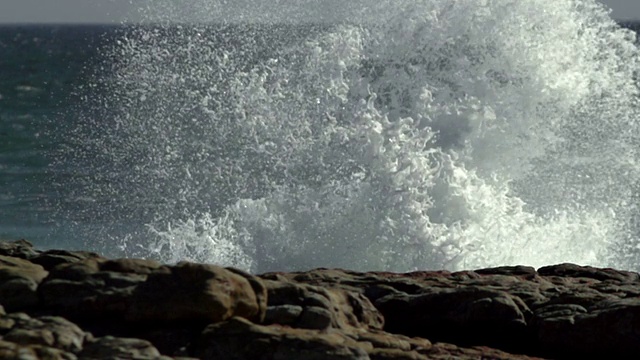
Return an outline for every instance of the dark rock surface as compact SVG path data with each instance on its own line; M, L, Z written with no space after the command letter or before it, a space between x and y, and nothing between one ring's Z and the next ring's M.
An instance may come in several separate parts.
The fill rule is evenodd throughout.
M167 359L171 358L226 359L377 359L511 359L638 358L640 354L640 279L637 273L564 264L535 269L522 266L455 272L438 271L401 274L380 272L363 273L336 269L319 269L303 272L251 275L236 269L186 262L170 265L139 259L107 259L91 252L58 250L39 251L23 240L15 242L0 242L0 359Z

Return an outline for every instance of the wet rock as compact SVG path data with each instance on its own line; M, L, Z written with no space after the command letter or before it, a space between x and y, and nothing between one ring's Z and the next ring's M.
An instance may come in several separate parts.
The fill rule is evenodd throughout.
M83 351L79 354L79 358L91 360L126 359L137 359L141 360L150 359L170 359L167 357L163 357L155 347L149 342L144 340L128 338L118 338L110 336L106 336L87 343Z
M25 259L29 259L34 257L38 255L39 253L33 246L29 241L22 239L21 240L13 241L12 242L0 241L0 255L18 258Z
M26 240L11 243L0 242L0 358L30 359L125 358L156 359L163 355L205 358L240 359L260 358L265 359L528 359L523 354L559 359L586 358L636 358L640 350L640 276L632 272L564 264L545 267L538 270L522 266L509 266L471 271L419 271L403 274L384 272L365 273L335 269L318 269L304 272L272 273L254 276L239 270L186 262L171 266L147 260L131 259L108 260L90 252L57 250L37 251Z
M297 323L303 310L303 306L293 305L279 305L277 306L268 306L264 320L264 324L274 324L289 325L293 326Z
M294 329L277 326L267 326L257 325L241 318L233 318L228 321L208 326L203 333L194 350L194 355L199 358L220 360L227 359L279 359L283 360L290 359L323 360L327 359L344 360L369 360L365 346L338 332L321 332L313 330Z
M263 320L266 309L266 288L259 286L260 280L248 274L242 275L217 266L184 262L163 271L150 274L147 280L136 287L132 297L131 304L127 312L127 319L131 321L180 321L217 322L225 320L233 316L238 316L258 321ZM258 288L259 294L254 290ZM253 285L248 278L255 283Z
M542 359L537 357L530 357L525 355L513 354L488 347L483 346L479 346L468 348L446 343L435 343L426 353L428 359L447 360L451 359L462 360L476 360L480 359L503 360L531 360Z
M76 325L60 317L49 316L45 316L37 318L31 318L25 314L13 314L6 317L14 323L9 330L2 336L4 340L23 345L39 345L61 349L67 352L77 353L81 350L87 334Z
M636 273L611 269L595 268L587 266L581 266L567 263L556 265L543 267L538 270L538 274L544 276L557 276L577 278L589 278L602 281L611 280L624 283L631 282L637 282L640 276Z
M483 275L497 275L520 276L535 276L537 273L535 268L527 266L505 266L501 267L489 268L474 270L475 273Z
M20 258L0 255L0 301L7 311L13 311L27 309L36 306L39 301L37 290L38 284L49 274L42 266L33 264L26 260Z
M50 347L35 345L26 346L3 340L0 340L0 358L10 360L40 360L38 359L47 360L76 360L78 357L74 354Z
M148 275L161 268L163 266L158 262L153 260L137 259L119 259L115 260L107 260L101 263L100 268L101 271L117 273Z
M87 259L97 259L102 257L96 253L81 251L51 250L49 250L32 257L29 259L32 263L40 265L44 268L49 271L60 264L73 263Z
M328 289L315 286L276 281L266 281L268 292L268 305L273 308L291 312L285 314L285 322L279 322L270 315L268 323L275 323L286 324L296 327L311 329L338 328L362 328L381 329L385 321L380 313L366 297L359 293L338 289ZM299 315L293 320L292 312L298 308L302 309Z
M530 312L525 303L505 292L473 287L447 289L435 289L427 293L411 295L407 294L397 295L390 295L380 299L375 303L386 319L385 331L446 341L454 340L463 344L475 344L486 343L492 345L500 345L505 343L518 344L526 341L526 324L525 314Z
M79 318L85 319L102 318L122 318L131 305L131 296L136 286L146 280L147 275L130 272L107 271L102 268L119 260L109 261L91 258L73 263L67 263L56 266L51 272L50 276L38 288L45 307L74 319Z
M332 313L328 310L324 308L315 306L310 306L305 308L304 308L302 313L296 325L301 328L310 329L316 329L320 330L329 328L334 321L334 317Z
M547 355L571 357L628 358L640 353L640 299L634 298L604 303L590 311L579 305L566 304L543 308L536 312L536 322L537 334L541 347Z
M392 337L389 333L379 332L370 332L361 331L357 332L349 333L349 336L360 342L370 343L374 349L390 349L404 351L411 351L418 347L418 348L427 349L431 347L431 342L424 339L414 339L401 335L394 334Z
M322 331L307 329L297 329L275 325L266 326L254 324L242 318L232 318L227 321L211 325L205 329L200 339L194 346L194 356L203 359L283 359L362 359L399 360L456 359L530 359L525 356L514 355L493 349L462 348L451 344L440 344L432 345L428 340L411 338L399 335L376 331L345 332L334 329Z

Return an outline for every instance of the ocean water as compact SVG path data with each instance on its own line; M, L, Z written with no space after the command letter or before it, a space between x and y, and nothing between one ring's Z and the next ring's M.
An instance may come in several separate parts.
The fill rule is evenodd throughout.
M257 0L230 5L222 1L202 0L182 9L162 0L143 6L145 25L108 27L0 27L0 238L27 238L43 248L83 248L114 256L135 256L173 262L185 259L239 267L253 272L331 267L365 270L463 269L514 264L537 266L563 262L639 270L638 210L640 133L637 72L640 58L633 24L619 25L593 0L453 1L307 1L295 6Z

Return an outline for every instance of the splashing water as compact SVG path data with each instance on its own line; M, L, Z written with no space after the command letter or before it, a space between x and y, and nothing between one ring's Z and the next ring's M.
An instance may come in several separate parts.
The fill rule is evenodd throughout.
M246 7L215 1L194 2L197 25L185 23L184 13L156 3L146 12L153 26L131 28L121 42L106 52L114 68L101 82L106 90L96 100L107 110L99 127L90 119L76 130L85 152L70 152L68 159L81 162L98 176L82 190L102 200L98 209L83 211L111 222L112 234L127 228L124 235L106 242L110 248L118 244L130 255L153 257L169 262L186 259L236 266L253 271L302 269L323 266L364 270L459 269L511 264L542 265L561 262L633 268L638 260L635 199L640 171L636 154L639 142L636 72L639 57L634 34L617 26L594 0L402 1L305 2L298 7L257 1Z

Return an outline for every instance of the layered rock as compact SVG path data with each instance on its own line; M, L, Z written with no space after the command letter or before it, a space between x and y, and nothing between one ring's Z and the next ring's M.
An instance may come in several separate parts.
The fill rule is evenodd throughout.
M94 253L59 250L39 251L23 240L16 242L0 242L0 336L0 358L63 359L102 359L119 358L142 359L192 358L209 359L503 359L600 357L605 358L636 358L640 352L640 279L637 273L564 264L535 269L521 266L486 269L453 273L442 271L401 274L378 272L363 273L333 269L319 269L303 272L251 275L236 269L186 262L170 265L139 259L107 259Z

